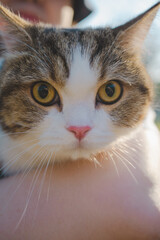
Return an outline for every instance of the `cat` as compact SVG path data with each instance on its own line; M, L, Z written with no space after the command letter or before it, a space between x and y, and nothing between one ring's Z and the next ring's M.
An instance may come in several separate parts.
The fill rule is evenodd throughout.
M98 162L97 157L100 153L106 154L114 147L129 141L139 130L145 124L153 97L153 88L152 83L141 60L141 55L144 41L154 18L160 6L159 1L156 5L134 19L116 28L78 29L60 29L48 24L38 23L34 24L21 18L2 5L0 7L1 28L0 50L3 61L0 77L0 153L2 175L7 175L57 162L80 159L80 158L92 160Z

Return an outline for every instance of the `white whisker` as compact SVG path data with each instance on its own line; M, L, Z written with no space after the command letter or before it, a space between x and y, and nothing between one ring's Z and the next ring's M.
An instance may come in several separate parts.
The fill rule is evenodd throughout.
M23 145L37 141L37 139L34 139L30 140L27 141L25 139L23 142L16 144L13 146L9 148L3 149L5 150L2 149L1 151L3 154L10 151L20 147L20 146L24 146Z
M54 164L56 156L56 153L54 153L53 161L50 172L49 182L47 192L47 203L49 199L49 194L51 182L51 179L53 171ZM53 150L51 153L51 156L53 156Z
M10 168L24 155L24 154L28 152L36 146L39 144L36 143L34 144L21 152L15 155L13 159L12 157L7 163L2 166L0 170L3 171L4 175L9 169Z
M102 169L102 166L98 160L97 160L96 156L92 156L94 157L91 157L91 159L94 163L95 164L95 168L97 168L97 166L101 167Z
M116 152L117 156L118 156L124 160L125 161L131 166L135 169L137 168L127 159L121 154L117 151ZM115 152L115 149L114 150Z
M108 151L109 157L113 163L114 166L118 176L120 176L119 173L118 168L114 159L112 155L113 154Z
M138 183L137 179L136 178L133 174L132 172L123 159L123 158L120 157L116 152L115 150L113 153L113 155L114 153L123 164L126 168L136 183Z
M23 183L25 179L28 175L31 170L33 169L33 165L35 164L34 162L35 158L36 160L35 162L39 161L39 160L42 155L44 151L42 151L40 150L44 147L42 147L36 151L32 157L25 162L25 166L26 166L25 170L24 170L22 175L19 180L20 183L18 185L10 197L9 200L5 205L4 210L5 212L5 210L8 206L8 205L13 198L16 193L20 187ZM21 170L17 172L16 175L18 175L21 171ZM12 183L11 181L11 184L7 187L10 188L12 184ZM27 166L28 161L29 163ZM37 157L38 155L38 159Z
M41 181L38 195L37 203L34 216L33 221L33 223L35 219L37 214L38 206L39 203L42 190L45 179L46 173L48 169L48 167L50 163L52 157L52 153L50 152L48 152L43 160L44 162L44 166L47 160L47 162L46 167L45 167ZM41 172L42 168L42 166L40 170Z
M37 181L41 170L44 165L43 159L43 157L38 165L33 177L30 185L28 196L27 198L25 207L17 224L15 228L15 232L17 230L23 219L28 208L29 203L33 192ZM37 173L39 169L39 173L37 175Z

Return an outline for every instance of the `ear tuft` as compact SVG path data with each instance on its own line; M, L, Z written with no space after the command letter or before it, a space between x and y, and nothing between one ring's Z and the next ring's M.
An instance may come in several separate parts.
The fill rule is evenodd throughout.
M114 29L113 30L115 34L118 38L119 43L129 49L134 49L134 51L141 52L142 46L145 39L147 35L153 21L157 13L160 8L160 2L159 2L156 4L148 10L132 20L121 26Z
M22 42L31 39L29 35L26 30L27 27L31 26L31 23L27 21L26 21L19 16L15 14L7 8L0 4L0 49L1 47L0 51L11 51L18 45Z

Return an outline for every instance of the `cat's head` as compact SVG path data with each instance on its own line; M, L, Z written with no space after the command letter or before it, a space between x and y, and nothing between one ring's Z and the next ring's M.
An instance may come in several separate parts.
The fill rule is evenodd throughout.
M91 29L57 29L49 25L38 24L34 25L24 20L12 13L7 9L1 6L0 8L1 22L1 54L4 59L0 77L0 124L5 137L1 138L1 146L20 146L16 148L17 153L22 148L26 149L33 154L37 151L39 154L43 149L48 152L47 160L52 154L56 155L56 159L75 159L83 157L88 158L93 154L103 150L112 143L135 130L145 117L147 110L152 98L152 85L141 61L142 45L160 4L158 4L148 11L122 26L113 29L109 28Z

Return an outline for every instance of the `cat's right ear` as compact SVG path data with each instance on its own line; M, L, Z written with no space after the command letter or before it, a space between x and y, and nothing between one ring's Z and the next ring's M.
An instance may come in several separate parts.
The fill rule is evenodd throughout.
M26 42L32 41L30 36L29 35L26 30L31 24L30 22L26 21L19 16L15 14L7 8L0 4L0 51L1 53L6 52L11 52L19 46L24 44Z
M157 13L160 8L160 2L159 2L156 4L148 10L143 13L137 17L126 23L114 29L113 30L116 37L120 44L125 47L125 48L137 53L141 53L143 43L147 35L153 21Z

